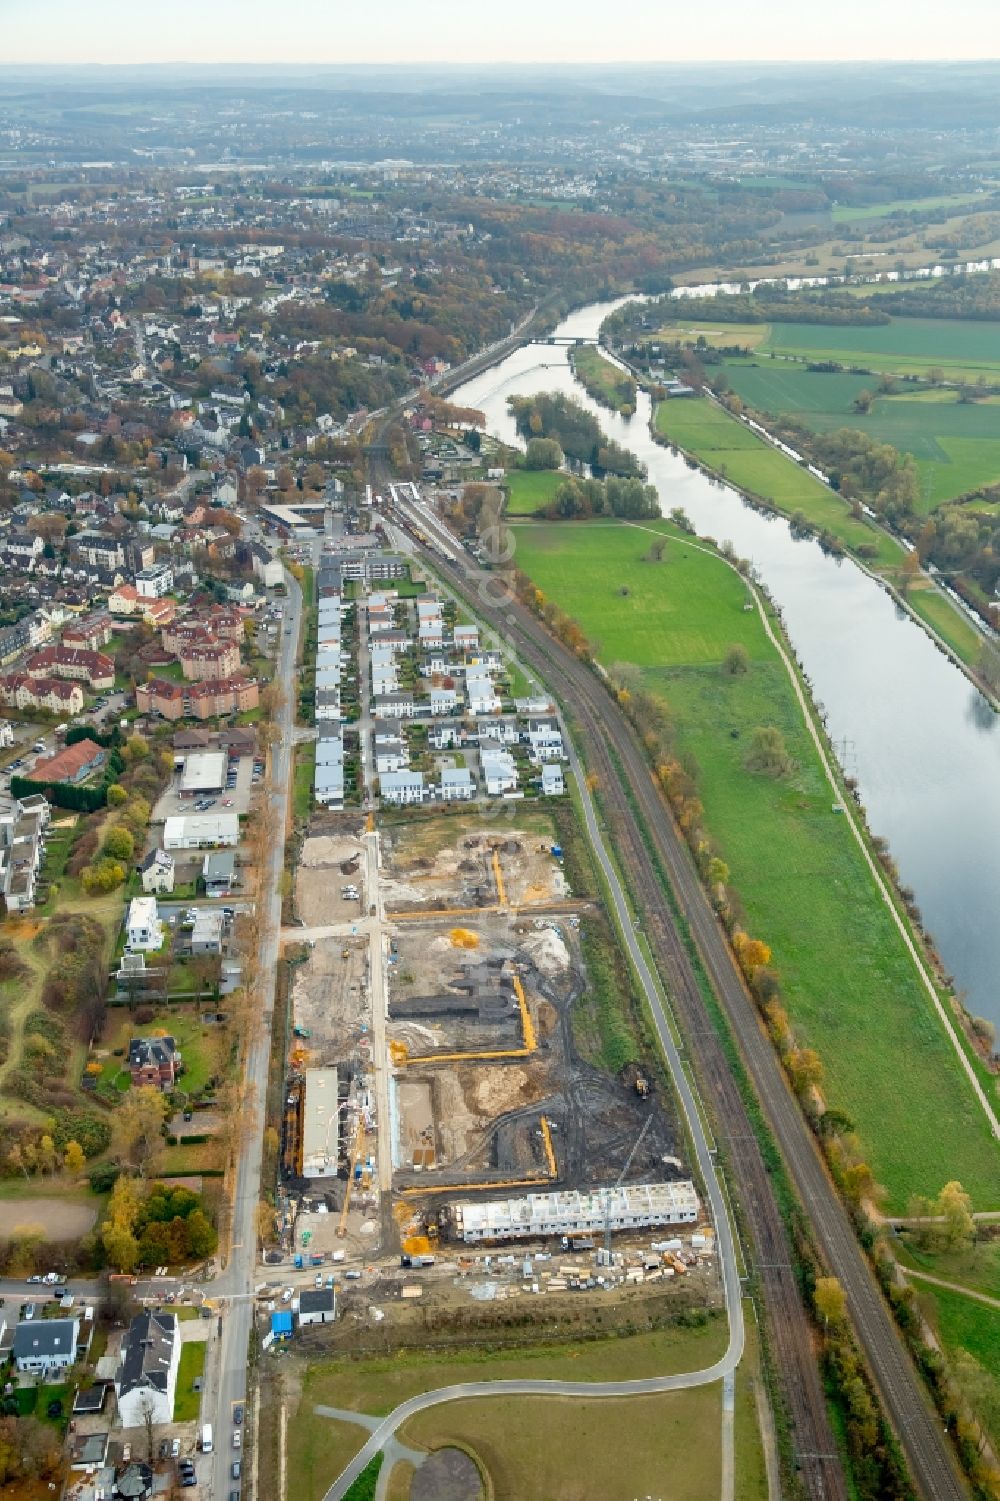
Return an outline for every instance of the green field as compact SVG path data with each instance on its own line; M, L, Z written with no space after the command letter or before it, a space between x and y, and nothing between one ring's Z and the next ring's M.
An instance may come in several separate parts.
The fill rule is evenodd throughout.
M577 377L594 398L614 410L621 411L627 410L629 415L634 411L634 395L623 371L609 361L596 347L589 345L572 350L571 365Z
M531 515L541 510L550 503L558 486L569 477L562 471L534 471L516 469L508 471L505 481L509 492L507 511L511 516Z
M697 1369L711 1364L722 1354L728 1338L725 1320L718 1319L701 1328L674 1327L639 1335L525 1349L411 1353L371 1359L334 1359L310 1365L302 1382L301 1399L288 1427L296 1453L296 1478L303 1501L320 1501L335 1477L366 1440L367 1429L315 1413L317 1404L383 1416L408 1397L435 1387L469 1381L516 1379L618 1380Z
M947 1281L958 1283L1000 1300L1000 1237L981 1238L973 1246L953 1251L924 1249L909 1232L903 1232L898 1243L900 1258L905 1265Z
M647 687L664 698L672 710L679 752L699 766L698 787L708 830L719 846L745 909L748 929L772 947L787 1008L800 1043L815 1045L825 1062L825 1097L853 1118L876 1177L899 1211L914 1192L935 1193L951 1178L960 1178L979 1209L1000 1206L1000 1154L845 822L831 813L831 795L786 675L765 637L757 612L744 612L745 586L735 573L658 523L671 537L663 563L643 563L649 529L612 524L519 526L517 561L548 597L577 619L605 665L627 659L643 668ZM743 766L746 744L759 725L777 725L797 768L789 778L776 781L752 775ZM725 676L719 667L729 643L745 645L752 669L743 677ZM934 1100L934 1111L913 1108L919 1100Z
M986 1372L993 1399L980 1406L979 1415L990 1429L994 1440L1000 1440L1000 1312L964 1295L914 1282L920 1304L930 1313L931 1322L935 1325L946 1353L952 1355L966 1350Z
M837 205L830 210L833 221L839 223L883 218L894 212L923 212L940 209L945 210L942 219L952 210L981 199L981 195L971 194L952 195L910 200L900 200L859 206Z
M203 1374L206 1354L206 1341L192 1339L182 1343L177 1378L174 1408L174 1422L196 1421L199 1417L201 1402L201 1393L193 1390L193 1382Z
M430 1450L456 1443L471 1450L489 1475L496 1501L577 1501L581 1496L600 1497L602 1501L634 1501L635 1497L663 1495L664 1474L669 1474L670 1501L697 1501L720 1494L721 1387L717 1384L659 1396L604 1401L500 1398L472 1400L429 1410L406 1423L400 1436L405 1443ZM741 1482L738 1496L766 1498L766 1485L750 1490ZM620 1441L624 1431L630 1435L627 1444Z
M758 366L736 361L726 366L731 388L752 407L764 413L794 416L818 433L854 426L870 437L914 456L918 465L926 511L943 502L1000 480L1000 409L991 401L961 403L957 391L946 390L878 396L868 414L858 415L853 404L860 391L877 385L871 376L816 372L781 361L770 361Z
M815 528L830 530L849 549L876 548L875 564L889 569L901 562L902 550L892 539L852 516L846 504L799 465L782 454L715 403L706 398L665 400L656 407L656 431L664 438L687 451L734 484L789 514L800 510Z
M995 324L968 320L924 318L896 318L886 325L829 325L802 323L773 323L760 350L796 355L811 361L833 360L845 364L856 364L872 370L924 374L930 368L939 367L955 378L966 375L973 379L981 372L1000 378L1000 345Z

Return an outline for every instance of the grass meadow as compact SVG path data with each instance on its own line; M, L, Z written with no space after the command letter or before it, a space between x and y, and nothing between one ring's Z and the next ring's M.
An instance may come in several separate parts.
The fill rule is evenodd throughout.
M550 503L559 485L569 477L562 471L532 471L520 469L508 470L505 481L509 494L507 513L511 516L533 515Z
M731 387L749 405L765 413L793 416L817 432L853 426L879 442L887 443L917 459L925 511L943 502L1000 481L1000 405L991 400L961 403L958 391L941 389L877 396L868 414L858 414L853 403L861 390L878 388L872 376L818 372L784 361L766 361L758 366L734 361L726 368Z
M817 1047L824 1061L826 1098L854 1120L876 1177L887 1189L891 1208L903 1211L913 1192L936 1193L949 1178L960 1178L979 1208L1000 1208L1000 1154L845 822L831 813L831 794L786 676L755 612L743 611L744 585L735 573L664 525L670 539L662 563L645 562L649 532L622 524L552 524L517 528L517 562L547 595L578 621L605 666L623 659L642 667L647 687L670 706L680 753L695 762L707 828L718 845L745 910L747 929L772 947L786 1005L800 1043ZM788 778L775 781L746 772L743 762L754 728L764 725L779 727L796 768ZM731 643L744 644L752 664L747 675L732 678L720 669ZM933 1109L914 1108L916 1101L933 1101Z

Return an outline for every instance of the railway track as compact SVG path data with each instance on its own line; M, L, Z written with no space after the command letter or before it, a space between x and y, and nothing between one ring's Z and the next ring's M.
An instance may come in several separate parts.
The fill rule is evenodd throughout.
M968 1495L946 1436L902 1342L745 986L683 842L632 729L592 671L558 641L517 600L498 601L498 577L424 547L457 595L512 645L520 658L557 692L576 729L589 768L599 776L602 812L645 923L655 961L673 1004L703 1091L713 1109L749 1232L753 1266L762 1288L766 1318L790 1420L795 1462L806 1494L817 1501L840 1501L847 1493L813 1353L810 1328L794 1273L790 1242L747 1110L701 996L698 980L646 840L652 844L739 1046L743 1062L828 1267L843 1286L856 1333L917 1487L928 1501L960 1501Z

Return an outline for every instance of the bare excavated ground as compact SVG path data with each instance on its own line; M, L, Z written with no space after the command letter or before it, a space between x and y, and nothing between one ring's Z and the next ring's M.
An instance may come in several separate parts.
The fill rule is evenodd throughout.
M296 913L307 927L321 927L346 923L361 916L366 911L364 874L365 866L360 839L353 833L312 835L304 841L300 855L296 887ZM343 888L355 885L361 894L357 900L342 897Z
M575 1051L569 1013L586 984L577 930L568 922L493 912L470 919L431 919L398 924L389 972L389 1032L397 1065L393 1082L393 1141L396 1188L409 1190L433 1217L436 1194L449 1188L509 1191L598 1185L616 1180L648 1117L653 1120L631 1164L629 1181L680 1175L677 1126L668 1104L636 1094L633 1069L615 1078L584 1062ZM530 1052L512 987L514 974L522 984L530 1019ZM465 1057L437 1060L433 1054L464 1053ZM550 1147L555 1156L556 1174L551 1173Z
M366 937L317 939L305 962L296 967L293 981L291 1005L293 1026L309 1031L310 1037L293 1036L293 1049L298 1055L296 1061L307 1067L340 1065L353 1054L367 1047L371 1020L366 981L369 958L369 945Z
M434 820L392 824L382 833L383 887L388 912L476 908L496 904L499 894L492 854L497 853L504 896L509 904L520 907L562 900L568 893L562 869L551 851L556 835L551 819L544 813L520 809L512 819L485 820L475 812L440 816Z

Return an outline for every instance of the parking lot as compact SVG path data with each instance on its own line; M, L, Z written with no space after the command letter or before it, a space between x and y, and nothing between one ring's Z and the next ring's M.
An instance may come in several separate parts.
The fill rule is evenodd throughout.
M253 783L253 758L245 755L236 762L230 762L225 786L219 792L206 792L202 797L180 796L182 772L175 772L168 787L158 799L153 812L153 822L160 823L173 816L188 815L197 812L232 812L242 816L248 813Z

